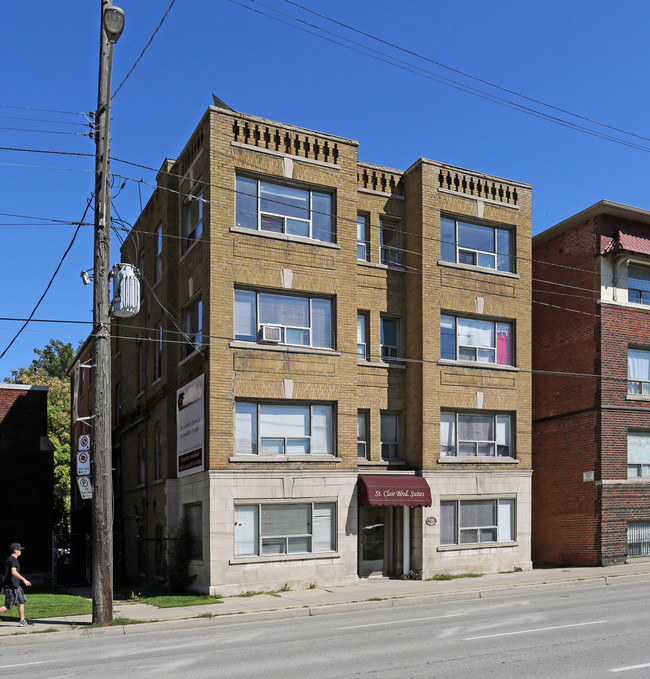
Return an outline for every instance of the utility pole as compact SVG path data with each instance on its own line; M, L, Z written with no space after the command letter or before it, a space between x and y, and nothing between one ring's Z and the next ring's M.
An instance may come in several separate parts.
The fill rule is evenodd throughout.
M93 331L94 335L93 384L93 413L94 417L93 440L94 484L92 502L92 580L93 622L105 625L112 621L113 607L113 514L111 412L111 358L109 277L110 267L110 187L109 179L110 135L110 106L113 45L121 34L124 24L124 15L121 9L112 7L112 0L101 0L101 18L98 104L95 117L96 135L94 253Z

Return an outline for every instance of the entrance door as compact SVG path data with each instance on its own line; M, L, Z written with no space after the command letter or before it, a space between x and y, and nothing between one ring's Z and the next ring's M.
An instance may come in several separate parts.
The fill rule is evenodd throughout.
M383 575L385 570L386 542L385 507L365 506L360 508L359 543L359 577L367 577L373 575Z

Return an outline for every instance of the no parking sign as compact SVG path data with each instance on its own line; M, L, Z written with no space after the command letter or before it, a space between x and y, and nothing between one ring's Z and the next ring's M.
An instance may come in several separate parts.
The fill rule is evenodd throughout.
M78 439L78 443L77 450L80 451L88 451L90 448L90 435L80 435Z
M76 466L77 476L90 476L90 464L89 453L86 451L81 451L77 453L77 462Z

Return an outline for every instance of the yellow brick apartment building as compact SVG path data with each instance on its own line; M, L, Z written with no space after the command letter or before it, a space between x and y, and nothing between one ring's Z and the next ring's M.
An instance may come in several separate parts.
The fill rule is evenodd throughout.
M151 579L162 574L166 547L185 515L192 531L194 588L213 594L345 584L370 576L430 577L436 573L485 572L530 568L531 456L531 186L422 159L403 172L358 161L358 142L211 106L176 160L165 160L157 178L157 188L122 247L122 261L137 264L143 285L140 314L120 321L120 373L113 386L119 417L114 437L119 503L117 530L126 575Z

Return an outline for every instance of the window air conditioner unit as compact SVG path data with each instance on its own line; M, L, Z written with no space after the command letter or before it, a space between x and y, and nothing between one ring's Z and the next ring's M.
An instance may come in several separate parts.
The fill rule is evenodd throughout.
M282 329L280 326L270 325L261 325L261 342L272 343L280 343L282 336Z

